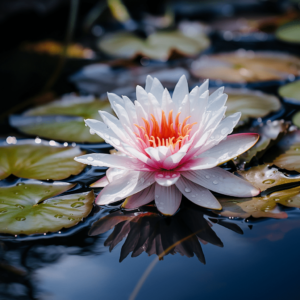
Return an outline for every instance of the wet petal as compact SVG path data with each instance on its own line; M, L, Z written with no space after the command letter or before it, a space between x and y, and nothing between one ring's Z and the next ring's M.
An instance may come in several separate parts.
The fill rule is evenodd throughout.
M173 94L172 99L177 106L179 106L185 97L185 96L189 94L189 90L187 80L185 76L186 75L182 75L175 87Z
M175 184L180 177L180 173L179 172L171 171L160 171L155 173L155 179L158 184L162 186L167 186L165 187Z
M127 198L123 204L122 205L123 208L130 209L137 208L139 207L147 204L153 200L154 200L155 184L152 184L151 186Z

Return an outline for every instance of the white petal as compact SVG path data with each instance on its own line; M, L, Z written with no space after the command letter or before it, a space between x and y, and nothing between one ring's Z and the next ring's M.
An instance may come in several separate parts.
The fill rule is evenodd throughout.
M249 133L245 133L243 134L236 134L228 136L227 139L222 141L217 145L206 151L199 156L199 158L210 157L217 159L217 164L221 164L230 160L246 151L254 145L255 145L259 138L259 134Z
M127 173L119 179L115 180L105 187L96 198L96 204L100 205L104 205L115 202L119 200L125 199L125 198L134 194L148 187L155 182L155 172L142 172L132 171Z
M195 183L215 192L226 195L237 197L252 197L257 195L261 192L254 187L248 182L226 171L219 167L215 167L215 168L203 170L195 171L189 171L181 172L181 175L194 182Z
M181 178L176 182L176 186L185 197L194 203L205 208L216 209L218 210L222 208L221 204L218 201L209 190L199 185L198 185L183 177L179 177Z
M147 112L146 112L141 104L137 101L135 101L135 104L137 116L138 124L139 126L143 126L144 127L145 125L143 119L148 120L148 116Z
M175 171L158 171L160 172L156 172L155 179L158 184L162 186L170 186L176 183L177 181L180 177L180 173Z
M137 85L136 88L136 98L138 102L143 103L148 101L148 94L141 86Z
M223 107L225 106L223 105L225 105L228 98L228 96L227 94L223 94L220 96L212 102L208 104L207 111L217 111Z
M218 97L222 95L224 91L224 87L220 87L209 96L209 104L215 101Z
M175 112L176 106L172 100L168 90L166 88L163 93L162 100L162 110L165 112L167 121L168 119L168 115L171 110L173 110L173 117Z
M146 79L145 91L148 93L150 92L153 82L153 79L149 74Z
M107 154L96 153L92 153L92 154L83 155L78 157L73 158L79 162L90 165L102 167L108 167L131 170L140 171L147 171L152 170L149 166L137 159L124 156L120 156Z
M154 200L155 194L155 184L152 184L151 186L131 196L123 203L122 207L126 208L127 209L133 209L147 204L153 200Z
M162 97L164 90L164 89L160 81L156 78L154 78L151 89L150 88L150 93L154 95L154 96L161 105L162 102Z
M136 110L134 105L132 101L126 96L122 96L122 97L124 101L125 108L129 117L129 118L132 122L133 123L137 123L137 119Z
M121 169L117 168L110 168L106 171L106 175L109 182L113 182L113 181L118 179L125 175L128 171L128 170Z
M162 214L167 215L173 215L178 209L180 205L181 201L182 195L175 185L170 186L168 187L164 187L156 183L155 186L155 201L157 208Z
M207 79L201 84L203 85L199 86L199 95L201 95L208 90L209 83L209 79Z
M117 95L113 93L107 93L108 98L113 109L118 117L119 117L118 114L117 109L116 111L115 105L118 104L122 106L124 106L124 102L122 98Z
M158 123L159 127L161 126L161 119L162 115L161 106L158 101L156 97L153 94L149 93L148 96L149 110L148 114L153 114Z
M206 157L202 158L194 158L189 160L183 164L177 167L176 170L180 171L197 170L207 169L212 168L218 165L218 161L216 158L210 157Z
M107 176L105 176L103 177L90 185L90 187L96 188L97 186L97 188L100 187L104 187L108 185L109 183Z
M186 154L186 152L178 152L166 158L164 162L163 163L163 168L169 170L176 168L182 159Z
M189 94L188 84L185 75L182 75L175 87L172 98L173 102L178 106L180 105L185 97L185 96Z

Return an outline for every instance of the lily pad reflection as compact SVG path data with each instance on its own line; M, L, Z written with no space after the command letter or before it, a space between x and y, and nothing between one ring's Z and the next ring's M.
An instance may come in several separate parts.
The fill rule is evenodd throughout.
M0 233L19 235L17 234L38 234L50 232L55 232L64 228L68 228L74 226L90 213L93 206L94 196L93 192L78 193L62 196L56 196L74 187L74 184L60 182L56 182L50 184L34 181L21 182L14 186L4 187L0 187Z

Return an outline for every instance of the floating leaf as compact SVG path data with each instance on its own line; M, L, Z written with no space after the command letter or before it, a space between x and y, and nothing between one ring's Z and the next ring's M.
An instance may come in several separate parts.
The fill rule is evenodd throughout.
M264 161L267 163L272 163L278 167L287 170L300 172L300 130L296 130L298 131L291 132L284 137L279 143L264 155Z
M294 124L298 127L300 127L300 111L299 111L293 116L292 120L293 124Z
M300 184L300 175L298 176L287 176L275 168L274 167L272 168L267 165L260 165L250 168L249 170L243 171L238 171L237 173L252 184L254 186L262 191L263 191L272 187L281 185L283 184L299 182Z
M63 228L68 228L74 226L90 213L93 206L94 196L93 191L62 196L56 196L72 188L74 184L59 182L55 182L51 184L34 181L20 182L14 186L0 188L0 233L19 235L17 234L28 234L55 232Z
M283 80L288 79L290 75L299 76L300 74L300 59L294 56L282 53L274 52L257 52L242 50L229 53L223 53L201 57L199 60L193 63L191 71L194 76L203 79L209 78L213 80L218 80L231 83L239 83L260 82L276 80Z
M262 126L257 126L246 130L245 132L249 132L258 133L260 137L259 141L254 146L244 153L238 157L238 159L234 162L241 167L246 167L255 156L257 160L262 157L266 151L274 145L283 138L283 137L287 132L290 125L288 122L280 121L276 120L272 122L270 120L265 124L261 123Z
M255 218L265 217L276 218L280 219L288 217L287 213L280 210L280 207L276 204L280 204L289 207L300 207L300 187L296 187L291 189L275 192L265 197L245 198L218 198L218 200L221 204L223 208L222 212L218 211L213 211L217 214L227 217L234 217L247 218L251 216Z
M287 102L300 105L300 92L299 94L300 86L300 80L287 84L282 86L278 89L278 91L279 95Z
M186 35L179 31L168 31L164 32L157 32L151 35L145 40L131 33L125 32L121 32L104 36L98 44L100 49L106 53L113 56L127 58L133 58L138 55L143 55L152 59L163 60L167 60L174 50L175 51L185 56L194 56L208 47L210 43L206 35L202 33L198 33L191 35Z
M286 24L283 25L278 28L275 34L278 39L283 41L286 42L296 43L300 43L300 33L299 35L300 29L300 22L298 21L294 21L296 22L293 22Z
M238 89L226 88L226 94L228 94L228 99L226 104L227 108L226 114L230 115L236 112L241 112L242 114L240 122L246 122L250 118L260 118L264 117L270 113L274 112L279 110L281 106L279 99L275 96L263 93L260 91L255 91L244 89Z
M41 144L37 144L29 140L25 141L20 141L15 145L4 145L0 146L0 180L5 178L12 174L18 177L44 180L48 179L59 180L67 178L71 175L76 175L80 173L85 166L75 161L73 157L84 154L78 147L62 147L52 141L55 145L49 146L39 140L37 141Z
M93 119L99 119L98 110L103 110L112 113L111 106L107 100L98 100L91 96L81 97L72 94L65 96L60 100L28 110L22 116L10 116L10 124L24 133L50 139L71 142L80 142L99 143L104 141L97 135L91 135L89 128L85 126L84 119L92 118Z

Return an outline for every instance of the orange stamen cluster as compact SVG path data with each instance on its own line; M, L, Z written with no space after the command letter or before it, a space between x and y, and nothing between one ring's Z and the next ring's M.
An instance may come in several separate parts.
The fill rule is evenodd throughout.
M180 149L183 145L186 140L188 140L191 127L197 123L190 124L186 124L190 116L186 117L183 122L184 123L179 123L179 118L180 112L176 115L175 122L173 122L173 111L171 110L168 116L168 122L164 110L162 113L161 126L159 126L158 122L155 117L151 113L151 123L143 118L144 126L145 127L134 124L138 129L140 133L135 133L138 139L148 147L171 146L175 149L176 148Z

